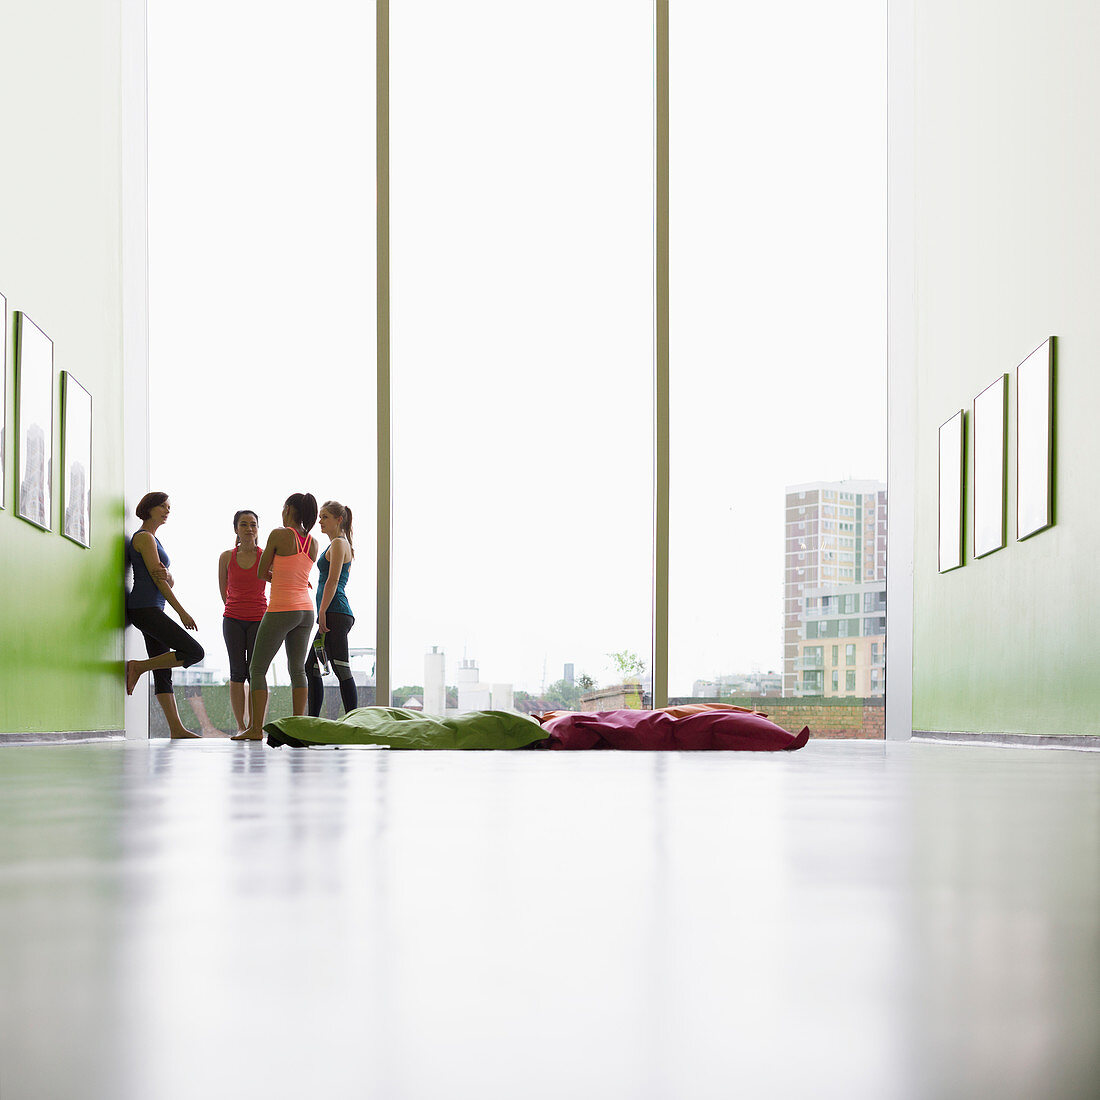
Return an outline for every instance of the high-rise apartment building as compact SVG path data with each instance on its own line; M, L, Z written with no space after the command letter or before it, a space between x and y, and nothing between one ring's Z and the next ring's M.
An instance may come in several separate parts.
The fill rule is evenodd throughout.
M886 586L886 486L882 482L849 480L838 482L815 482L786 488L784 599L784 695L872 696L885 694Z

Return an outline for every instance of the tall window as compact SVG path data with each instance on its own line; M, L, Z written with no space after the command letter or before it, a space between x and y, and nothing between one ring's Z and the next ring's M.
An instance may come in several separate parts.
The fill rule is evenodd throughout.
M393 556L391 685L429 708L645 705L650 693L653 416L671 426L670 696L690 696L697 681L734 693L823 694L824 672L803 664L807 639L860 635L860 622L826 617L872 609L881 623L885 541L885 15L873 0L755 6L683 0L671 10L671 405L653 408L654 87L653 5L632 0L564 0L550 8L501 0L402 0L390 8L391 329ZM323 0L308 9L203 0L184 6L149 0L153 482L171 491L178 581L199 587L193 607L211 663L221 662L220 605L210 576L237 507L254 507L270 530L288 493L304 490L354 506L358 555L351 587L359 648L374 646L375 358L374 4Z
M825 685L798 672L813 601L855 612L867 568L855 553L856 515L885 479L885 355L886 171L885 4L865 0L825 5L809 0L769 5L682 0L671 7L670 178L672 544L670 559L670 695L688 695L694 681L753 680L753 672L782 671L785 695L820 693Z
M219 685L228 674L216 573L219 553L233 545L232 517L239 508L255 509L264 533L279 525L282 503L290 493L305 491L352 506L356 556L347 590L357 620L349 639L352 649L372 650L374 613L375 414L374 5L360 0L318 0L308 8L272 3L260 9L251 0L148 1L151 399L151 487L170 492L173 513L162 533L182 600L198 622L208 681ZM373 662L366 652L351 661L364 700ZM269 683L288 685L281 656L272 667ZM220 708L209 715L225 729L229 714Z
M392 322L394 538L393 681L395 688L424 685L426 669L444 655L444 676L456 705L579 706L581 694L626 684L632 706L645 688L650 645L652 360L652 17L650 5L630 0L568 0L550 7L503 0L403 0L391 7Z

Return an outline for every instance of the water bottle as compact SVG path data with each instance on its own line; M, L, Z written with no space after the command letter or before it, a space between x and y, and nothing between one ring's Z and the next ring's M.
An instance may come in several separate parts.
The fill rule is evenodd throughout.
M314 641L314 650L317 662L323 675L329 674L329 664L325 648L323 636L319 635Z

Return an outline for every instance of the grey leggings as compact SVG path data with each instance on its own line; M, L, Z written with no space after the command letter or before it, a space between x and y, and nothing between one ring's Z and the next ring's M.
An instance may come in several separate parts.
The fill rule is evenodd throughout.
M311 609L280 612L265 612L257 632L249 669L251 691L267 691L266 673L281 645L285 642L289 675L292 687L305 689L308 685L305 666L314 620L314 613Z

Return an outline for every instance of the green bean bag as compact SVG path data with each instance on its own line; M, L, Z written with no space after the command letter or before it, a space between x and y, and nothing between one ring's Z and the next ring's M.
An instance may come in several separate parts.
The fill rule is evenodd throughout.
M392 749L451 750L491 750L524 748L544 739L546 735L538 721L527 716L503 711L475 711L444 718L406 709L381 707L363 707L349 712L339 721L310 717L288 717L265 724L269 746L303 747L341 745L368 745L387 746Z

